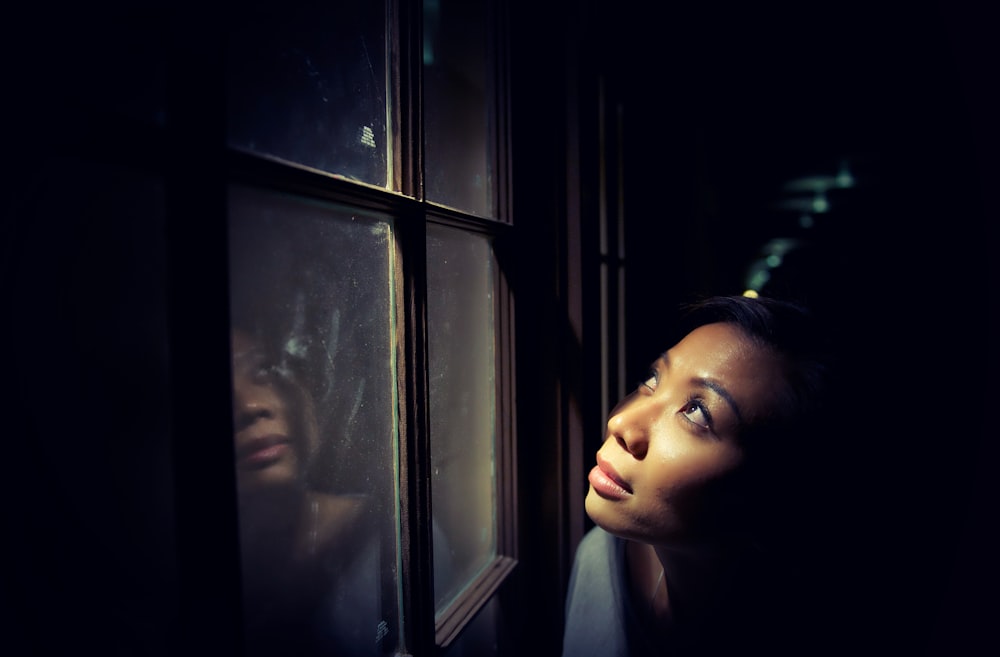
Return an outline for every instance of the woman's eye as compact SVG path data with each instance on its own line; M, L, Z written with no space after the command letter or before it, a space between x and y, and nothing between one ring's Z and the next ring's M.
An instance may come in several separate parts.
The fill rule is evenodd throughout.
M268 384L272 383L279 378L280 372L279 368L275 364L265 361L254 364L254 368L252 372L252 377L255 382L259 384Z
M658 375L655 370L651 370L647 375L646 379L640 382L640 387L644 387L650 391L655 391L657 387L658 379Z
M687 420L700 427L706 429L711 429L711 418L708 412L700 402L696 401L691 401L684 406L682 413Z

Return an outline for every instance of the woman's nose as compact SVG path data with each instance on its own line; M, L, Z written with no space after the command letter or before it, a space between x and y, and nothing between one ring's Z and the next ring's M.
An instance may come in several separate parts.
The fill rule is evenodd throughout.
M274 405L267 389L249 382L236 380L233 390L233 403L235 430L239 431L253 424L260 419L274 418Z
M646 409L633 400L621 405L614 411L608 421L608 434L613 437L621 447L638 459L644 458L648 448L648 426Z

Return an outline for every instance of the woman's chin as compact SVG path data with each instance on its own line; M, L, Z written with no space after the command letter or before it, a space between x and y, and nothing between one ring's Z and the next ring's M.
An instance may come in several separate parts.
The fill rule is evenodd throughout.
M607 531L617 535L621 529L620 525L625 520L620 507L620 503L609 500L601 496L591 487L585 499L585 511L593 522Z
M254 496L262 494L272 493L298 487L300 483L296 468L290 463L276 463L266 468L238 471L238 490L241 497Z

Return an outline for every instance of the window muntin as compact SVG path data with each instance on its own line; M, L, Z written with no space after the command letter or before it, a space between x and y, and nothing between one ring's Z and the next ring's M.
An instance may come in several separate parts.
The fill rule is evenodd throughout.
M496 383L495 362L494 276L491 239L485 235L429 223L427 233L429 394L430 402L430 425L435 567L435 609L439 612L489 565L497 553L495 458L496 425L495 418Z
M231 189L229 234L235 452L243 571L245 625L249 655L310 649L375 655L393 651L399 631L395 381L392 222L384 217L289 196L236 186Z
M387 15L385 2L315 3L270 3L267 9L251 6L234 12L227 55L229 116L228 141L234 147L308 166L349 180L390 188L391 155L390 132L387 118L389 110Z

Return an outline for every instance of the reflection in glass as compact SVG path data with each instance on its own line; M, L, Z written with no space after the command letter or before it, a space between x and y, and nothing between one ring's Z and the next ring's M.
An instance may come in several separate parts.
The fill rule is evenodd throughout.
M495 400L492 248L488 237L431 224L427 233L429 375L433 518L437 531L434 536L435 573L435 605L440 612L496 555L494 460L494 416Z
M394 474L395 433L390 258L390 225L386 220L358 215L288 197L234 188L231 195L230 246L234 449L238 488L247 652L253 655L379 655L393 652L398 634Z
M495 155L493 147L495 83L488 66L488 28L486 0L431 0L424 3L424 84L426 193L428 200L486 217L495 217L493 186L495 182L493 166Z
M276 157L358 181L384 187L388 185L387 73L386 16L385 2L353 2L309 3L296 1L242 5L231 17L228 57L229 109L229 143L233 146Z

